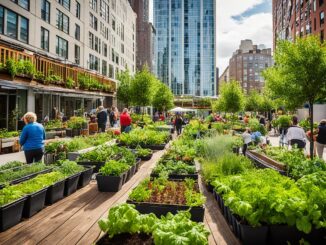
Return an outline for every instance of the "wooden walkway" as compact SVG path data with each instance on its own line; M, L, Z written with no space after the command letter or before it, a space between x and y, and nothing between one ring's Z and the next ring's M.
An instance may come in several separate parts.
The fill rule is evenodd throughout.
M42 244L46 245L61 244L71 245L74 244L89 245L95 242L101 234L100 230L97 223L99 219L107 217L109 207L126 202L129 192L141 181L150 174L158 159L163 155L164 151L160 151L155 153L150 161L144 163L136 175L124 185L118 193L104 193L98 192L96 181L92 181L89 185L79 190L70 196L44 209L29 219L24 221L4 232L0 233L0 244L12 245L17 244L21 245L24 244ZM205 223L212 233L209 238L209 245L217 244L220 245L229 244L236 245L240 244L231 231L220 212L214 199L211 193L208 193L204 186L201 185L204 192L207 197L207 201L205 215Z

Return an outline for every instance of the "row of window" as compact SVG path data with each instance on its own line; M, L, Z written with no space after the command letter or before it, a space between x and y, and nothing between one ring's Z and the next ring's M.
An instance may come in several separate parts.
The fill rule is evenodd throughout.
M25 43L28 43L29 33L28 27L29 27L28 19L12 11L1 6L0 7L0 33Z

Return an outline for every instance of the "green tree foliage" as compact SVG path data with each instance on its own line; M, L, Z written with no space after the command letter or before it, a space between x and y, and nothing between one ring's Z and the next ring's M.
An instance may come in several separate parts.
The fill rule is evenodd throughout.
M303 105L303 103L308 102L310 107L311 131L313 130L313 104L318 100L326 97L326 46L320 42L319 38L315 36L310 36L301 39L297 39L295 43L287 41L282 41L278 42L275 57L275 65L272 67L264 71L263 75L266 81L266 86L272 93L275 98L280 98L284 100L289 108L297 108ZM311 144L310 153L311 157L313 157L313 144Z
M262 103L262 95L256 90L251 90L249 94L246 96L245 101L245 110L248 111L253 111L255 112L260 110L260 107Z
M132 93L131 86L133 79L128 69L127 70L120 72L117 76L117 80L120 82L117 91L117 98L122 102L128 107L132 104Z
M133 104L137 106L147 106L151 105L153 93L154 91L154 87L156 79L149 71L147 67L144 67L142 70L137 72L132 83L131 84L131 92Z
M155 86L156 88L153 96L152 105L160 111L166 111L174 107L174 97L172 92L169 87L160 81L158 80L155 81Z
M215 110L227 112L234 113L241 111L244 109L244 102L245 98L241 87L238 81L232 81L227 83L222 84L220 98L215 102L213 106L213 111L215 108Z

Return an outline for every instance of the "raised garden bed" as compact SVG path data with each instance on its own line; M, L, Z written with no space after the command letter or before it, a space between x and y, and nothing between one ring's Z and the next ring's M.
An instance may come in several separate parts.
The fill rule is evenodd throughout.
M198 180L198 173L194 174L169 174L168 176L170 181L171 180L183 180L187 178L194 179L194 180ZM156 178L160 176L157 174L151 173L151 178Z
M46 195L46 204L52 205L54 203L64 198L65 181L67 181L64 179L54 184L49 187L48 187Z
M190 209L191 217L192 220L198 222L203 222L204 214L204 206L205 198L201 196L198 185L195 181L187 179L187 181L170 181L157 179L152 181L148 180L143 181L140 185L135 188L129 196L127 203L134 204L136 208L139 212L144 214L149 213L153 213L160 217L161 215L165 215L169 212L175 214L181 210L186 210ZM192 200L196 199L196 203L189 203L186 193L187 191Z
M284 175L286 175L286 167L285 165L274 160L270 158L265 155L259 153L255 151L249 150L247 151L246 152L246 156L256 163L259 167L264 168L270 168L275 170L279 172Z
M89 184L90 181L92 177L93 171L95 167L93 166L84 166L85 168L85 170L81 172L81 174L79 178L78 184L78 188L81 188Z
M27 196L27 198L25 202L23 213L23 217L28 218L32 217L35 214L44 208L45 204L47 189L48 188L44 188L44 189L38 191Z
M84 161L86 162L82 161L81 162L77 162L79 166L80 165L85 166L85 167L90 166L94 166L93 171L94 173L98 173L100 168L105 165L105 162L94 162L88 161L90 162Z
M124 233L126 234L121 234L117 235L110 239L108 235L104 235L101 239L96 242L97 245L123 245L134 245L138 244L145 245L153 245L154 243L152 236L145 234L142 233L138 234L139 233L134 234Z
M21 221L23 213L24 205L26 198L27 197L24 197L0 207L0 231L4 231L17 224Z
M71 176L66 179L65 186L64 195L67 196L68 196L75 192L77 189L79 177L80 177L81 173L76 173L78 174L75 174Z
M125 179L125 175L126 176L128 171L118 176L104 176L101 174L97 174L96 177L98 189L101 192L118 192L121 188L124 183Z

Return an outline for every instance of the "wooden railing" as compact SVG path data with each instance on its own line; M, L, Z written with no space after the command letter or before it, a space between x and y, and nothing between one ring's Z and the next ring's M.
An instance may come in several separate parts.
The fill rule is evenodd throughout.
M68 78L73 79L78 85L78 74L85 75L92 78L97 80L101 84L110 86L112 93L116 92L116 82L113 81L104 76L97 74L95 74L85 69L67 64L63 64L58 61L53 60L36 54L30 54L7 47L0 43L0 63L5 64L9 58L18 61L22 59L31 61L34 65L36 69L36 72L42 73L46 77L50 75L55 75L61 77L64 84Z

